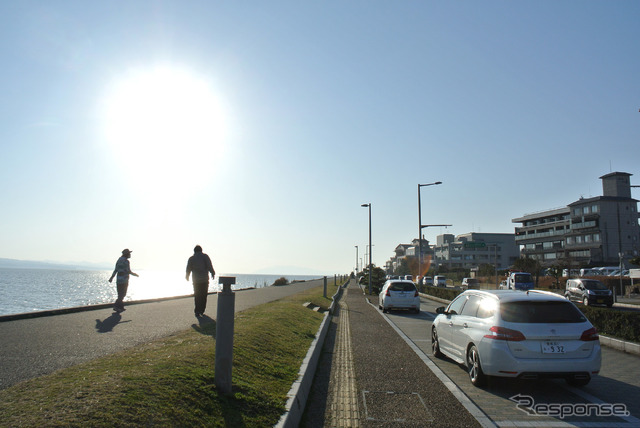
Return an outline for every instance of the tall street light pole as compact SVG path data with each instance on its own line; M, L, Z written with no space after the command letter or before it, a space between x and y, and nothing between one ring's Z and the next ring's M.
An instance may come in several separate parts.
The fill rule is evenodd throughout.
M367 203L369 204L362 204L361 207L368 207L369 211L369 277L368 290L368 294L371 295L372 281L372 244L371 221L371 203Z
M421 267L421 261L423 256L422 243L422 234L421 232L423 228L421 218L421 193L420 191L421 187L436 185L442 184L442 182L438 181L433 183L423 184L418 184L418 203L419 225L419 232L418 236L419 242L418 267L418 271L416 276L422 276Z
M355 273L357 276L358 270L358 247L357 245L355 246L356 250L356 258Z

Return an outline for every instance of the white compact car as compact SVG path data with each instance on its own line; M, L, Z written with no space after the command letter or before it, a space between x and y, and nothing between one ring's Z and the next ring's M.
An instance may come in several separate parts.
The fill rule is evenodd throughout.
M418 291L414 283L408 280L389 280L385 282L379 295L379 308L385 312L396 309L404 309L418 313L420 312L420 299Z
M433 354L437 357L446 356L467 367L471 382L476 386L485 385L488 376L498 376L531 379L546 377L564 378L572 386L585 386L593 376L599 373L601 365L601 352L598 332L574 304L563 297L553 293L537 291L497 290L469 290L462 293L447 306L438 308L431 332Z

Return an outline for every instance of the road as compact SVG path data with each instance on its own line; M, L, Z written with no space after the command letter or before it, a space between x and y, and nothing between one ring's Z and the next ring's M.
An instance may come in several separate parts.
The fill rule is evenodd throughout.
M563 380L524 381L509 379L496 379L487 387L482 389L472 386L465 369L448 359L439 359L432 357L430 331L436 308L445 304L422 298L422 310L420 314L409 314L402 312L394 312L387 314L388 319L411 341L493 421L499 426L532 426L527 424L538 423L545 427L590 426L606 427L615 424L620 427L640 427L640 370L640 357L602 346L602 367L600 375L593 378L589 384L582 388L569 387ZM594 409L588 411L593 414L584 416L556 417L540 415L553 407L544 405L571 404L600 404L599 409L606 409L602 404L623 404L630 415L626 417L607 416L593 417ZM528 407L533 407L538 411L538 415L531 415L515 406L526 403ZM586 407L566 406L563 408L581 411ZM520 398L509 399L520 395Z
M0 389L4 389L18 382L50 373L58 369L64 368L186 330L216 319L217 307L217 294L210 294L205 316L199 319L195 318L193 298L183 298L136 304L128 304L125 312L119 314L108 308L28 319L0 322ZM323 279L276 287L268 287L235 292L235 312L276 300L323 284Z

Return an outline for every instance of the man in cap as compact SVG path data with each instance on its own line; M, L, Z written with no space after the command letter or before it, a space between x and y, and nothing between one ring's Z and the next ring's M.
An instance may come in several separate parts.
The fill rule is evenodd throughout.
M210 257L204 253L200 245L197 245L194 249L194 255L189 258L186 270L186 278L187 282L191 273L192 277L194 292L195 307L194 312L196 317L202 316L206 308L208 292L209 280L208 274L211 273L211 278L214 279L215 273Z
M131 250L125 248L122 252L122 256L117 260L114 271L109 279L110 283L117 274L117 287L118 297L114 305L114 311L121 312L125 310L123 300L127 294L129 277L131 275L138 277L139 275L131 271L129 259L131 256Z

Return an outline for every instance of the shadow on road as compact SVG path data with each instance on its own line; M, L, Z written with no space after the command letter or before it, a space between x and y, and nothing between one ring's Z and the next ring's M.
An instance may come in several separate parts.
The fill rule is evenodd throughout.
M215 339L216 331L216 321L207 315L203 315L197 318L199 324L192 324L192 328L196 331L202 334L211 336Z
M120 313L114 312L107 318L103 321L99 319L96 319L96 331L99 333L104 333L111 332L115 326L119 324L122 318ZM131 322L130 321L123 321L125 322Z

